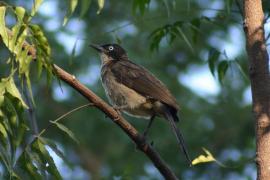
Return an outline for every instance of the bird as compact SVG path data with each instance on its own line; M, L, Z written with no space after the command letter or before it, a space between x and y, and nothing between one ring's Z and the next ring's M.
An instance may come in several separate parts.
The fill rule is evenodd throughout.
M143 134L146 137L149 130L156 116L157 117L162 117L168 121L180 147L184 154L190 166L191 166L191 162L183 136L176 124L179 120L177 113L179 110L179 106L175 98L164 84L152 73L142 66L136 64L130 60L125 49L117 44L112 43L101 45L93 44L89 45L99 53L101 60L101 79L106 95L113 106L116 110L138 118L149 119L149 122Z

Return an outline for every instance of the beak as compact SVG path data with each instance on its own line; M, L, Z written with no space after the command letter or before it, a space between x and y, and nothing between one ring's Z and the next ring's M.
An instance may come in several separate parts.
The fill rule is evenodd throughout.
M104 52L105 49L102 47L98 45L94 44L92 44L88 45L99 52Z

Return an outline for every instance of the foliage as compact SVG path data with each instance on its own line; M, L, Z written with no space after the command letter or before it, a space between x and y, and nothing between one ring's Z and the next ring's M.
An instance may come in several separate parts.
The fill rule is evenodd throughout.
M254 136L250 102L246 103L245 98L249 88L246 72L247 64L243 46L234 56L222 43L230 41L228 35L232 29L242 29L241 14L235 1L209 1L205 4L195 1L167 1L142 0L124 1L114 0L110 1L100 0L68 0L66 4L61 1L38 0L25 2L25 7L20 7L20 1L10 0L0 3L0 33L1 37L0 62L0 137L1 141L0 152L0 168L1 179L45 179L87 179L87 175L80 178L79 174L89 174L93 179L125 177L132 179L148 178L161 179L147 159L136 151L133 144L116 128L110 123L94 108L74 115L68 114L73 121L59 122L63 117L51 120L72 108L84 103L83 99L65 85L58 86L57 79L53 79L53 59L59 64L75 74L77 78L87 85L105 99L104 91L99 83L97 71L99 63L97 55L87 46L91 42L98 43L121 42L134 62L141 64L158 76L171 90L181 104L182 109L180 113L181 121L180 126L186 139L190 153L198 163L204 163L189 170L165 121L156 121L151 130L149 139L154 141L154 145L181 179L223 179L252 178L250 171L255 171L255 165L251 160L254 155ZM193 82L184 83L182 76L201 76L195 67L206 67L218 84L218 91L214 94L200 94L189 86ZM41 11L42 4L55 4L56 15L49 15ZM58 165L53 152L62 159L74 176L61 172L63 164ZM28 115L33 109L37 118L37 124L42 130L37 133L31 125L32 119ZM127 118L142 132L145 127L145 122ZM201 147L207 147L206 156L201 154ZM207 82L196 82L199 86L208 86ZM270 6L269 2L264 1L264 7ZM74 169L81 169L77 174ZM266 12L269 16L269 11L266 7ZM73 63L67 63L72 58ZM74 139L79 144L69 140ZM245 41L238 37L240 42Z
M51 49L47 39L43 32L42 28L38 25L31 22L43 0L35 0L30 15L23 7L17 6L12 6L5 3L1 3L0 10L0 32L1 40L9 51L10 55L6 63L10 65L10 72L8 77L1 79L0 86L0 121L1 143L1 149L0 156L2 165L6 170L2 177L14 179L21 179L24 177L19 173L28 174L29 178L40 179L45 175L50 176L55 179L61 179L61 176L58 171L53 160L45 146L47 144L59 153L60 152L53 143L47 143L39 137L34 137L34 141L26 142L30 135L27 135L28 126L25 119L25 113L30 107L25 102L22 97L22 95L15 83L14 78L18 79L23 87L26 84L32 100L33 100L30 77L31 65L36 66L39 78L45 68L49 82L53 74L53 69L51 55ZM58 122L52 121L59 129L67 133L73 138L75 138L70 130ZM16 23L11 27L7 27L6 22L6 18L12 16L16 16ZM17 158L17 154L21 153ZM25 143L27 145L24 149Z
M196 165L197 164L210 162L217 161L213 156L207 149L203 148L204 153L205 151L206 157L205 155L201 155L196 158L192 161L192 165Z

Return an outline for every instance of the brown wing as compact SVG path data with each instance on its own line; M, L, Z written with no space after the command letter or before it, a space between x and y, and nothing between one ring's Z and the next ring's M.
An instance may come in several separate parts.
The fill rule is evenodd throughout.
M135 64L128 60L124 60L126 61L114 61L111 65L111 70L115 77L117 81L134 90L140 94L144 96L158 100L172 107L176 110L180 110L175 99L171 94L167 88L161 81L157 79L154 75L144 68L140 66Z

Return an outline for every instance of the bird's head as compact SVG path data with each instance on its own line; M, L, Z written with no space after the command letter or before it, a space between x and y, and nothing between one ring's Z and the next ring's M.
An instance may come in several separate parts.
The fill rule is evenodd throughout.
M127 59L127 55L126 52L120 45L116 44L109 44L99 45L91 44L89 45L100 53L102 59L113 60L123 60Z

